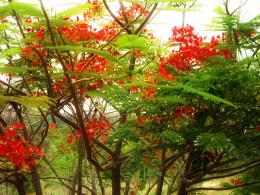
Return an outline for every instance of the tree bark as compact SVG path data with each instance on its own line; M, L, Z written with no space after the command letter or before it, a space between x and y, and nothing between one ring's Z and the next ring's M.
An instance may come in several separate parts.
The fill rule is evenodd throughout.
M185 181L181 181L180 186L178 191L178 195L188 195L187 187L188 187L187 183Z
M19 195L26 195L25 183L26 178L22 175L16 175L15 177L15 181L11 182L15 187L16 188Z
M164 181L164 177L167 169L166 170L165 163L165 157L166 147L167 146L163 145L162 150L161 165L161 175L158 177L157 182L157 186L156 195L160 195L162 194L162 190Z
M164 178L166 170L162 170L162 172L160 176L158 177L157 182L157 186L156 195L161 195L162 194L162 190L164 181Z
M41 195L43 194L42 191L40 180L40 179L37 167L35 166L37 165L32 165L31 168L32 181L35 191L36 195Z
M117 165L119 166L113 167L111 171L112 171L112 195L120 195L121 193L121 185L120 170L121 169L120 165Z
M92 195L96 195L97 194L96 183L96 176L95 171L92 165L90 164L89 163L90 168L89 171L90 169L91 183L92 191Z
M101 195L105 195L105 188L100 174L99 170L96 169L97 177L98 177L99 185L101 191Z
M77 187L78 187L77 189L77 193L78 195L82 195L82 186L83 182L82 177L83 163L84 147L83 143L83 139L82 136L79 140L78 156L78 165L77 184L78 184Z

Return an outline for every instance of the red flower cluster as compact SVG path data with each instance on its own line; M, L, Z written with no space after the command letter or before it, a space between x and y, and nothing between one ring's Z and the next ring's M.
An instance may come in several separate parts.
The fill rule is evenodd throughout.
M90 9L86 10L83 14L84 20L88 20L86 19L90 18L100 11L102 10L102 8L98 1L99 0L87 0L87 2L85 3L90 4L92 5Z
M33 146L28 143L28 142L24 141L22 137L17 133L19 129L24 128L24 124L18 123L16 123L10 126L12 127L8 129L0 136L0 158L7 160L16 168L19 169L23 169L25 165L28 171L30 170L30 166L35 164L36 162L35 158L40 157L44 154L42 152L37 146Z
M125 12L127 17L129 21L131 21L138 17L139 15L143 16L147 16L149 12L138 3L132 3L130 7L126 7ZM121 9L118 11L119 15L119 19L122 20L123 20L124 16L123 18L123 13Z
M92 140L95 138L93 137L100 136L101 141L105 141L108 135L109 135L109 131L107 131L111 129L111 126L108 120L102 117L98 119L94 118L94 119L88 121L85 127L85 130L87 134L87 139ZM67 143L71 143L73 140L75 136L79 137L83 134L79 131L75 131L77 132L70 134L67 138Z
M187 25L186 27L174 27L172 30L173 33L171 39L170 37L170 41L173 47L172 52L169 56L160 58L161 63L158 70L160 75L169 80L173 80L174 78L166 69L167 65L168 66L172 67L179 71L184 71L189 70L193 68L199 67L201 63L211 57L218 55L222 55L227 58L232 59L232 55L228 50L224 49L218 49L218 46L220 46L220 39L219 35L218 38L212 37L209 43L204 42L206 38L204 38L197 34L192 26Z
M108 63L109 62L105 59L101 57L97 56L92 57L91 55L84 60L80 61L74 68L75 73L76 72L80 72L85 71L83 72L89 71L99 73L104 73L106 68L106 66ZM88 59L91 58L91 60Z
M28 44L23 48L21 50L21 54L20 54L22 59L26 59L26 62L30 62L29 65L29 66L33 66L37 67L41 65L42 63L41 58L46 59L46 51L41 47L39 43L35 42L30 43L32 44Z
M90 40L99 42L102 41L106 41L112 38L116 33L116 28L112 26L105 26L98 30L97 28L93 28L92 25L83 23L79 24L73 24L69 26L66 26L59 28L59 32L67 41L72 42L79 42L90 41Z
M241 185L241 180L238 178L233 178L230 180L231 182L234 186L238 186Z
M145 87L144 90L145 90L144 93L144 98L153 98L155 96L156 92L155 88L151 87Z
M174 112L174 114L173 114L175 119L180 119L184 117L185 116L190 116L188 117L193 118L195 116L196 110L194 107L190 106L180 106L176 108Z
M89 40L94 38L93 37L92 26L87 24L74 24L67 27L61 27L59 30L59 31L68 41L73 42L81 42Z
M102 117L99 119L95 119L89 120L86 126L85 125L85 129L87 133L87 137L90 141L91 140L96 136L99 135L104 134L103 137L105 134L105 138L108 134L108 130L112 127L111 126L108 120Z

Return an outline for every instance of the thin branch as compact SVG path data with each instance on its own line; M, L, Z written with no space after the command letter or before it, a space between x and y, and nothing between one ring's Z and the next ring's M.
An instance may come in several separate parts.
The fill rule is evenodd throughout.
M125 26L114 14L108 5L106 0L103 0L103 2L106 8L109 13L118 24L124 29L125 29L128 34L132 34L132 31L130 29L126 28L125 27Z

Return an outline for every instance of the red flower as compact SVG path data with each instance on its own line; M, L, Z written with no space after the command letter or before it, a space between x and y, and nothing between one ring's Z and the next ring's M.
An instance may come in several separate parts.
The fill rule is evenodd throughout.
M25 128L25 125L23 123L17 122L12 124L11 123L10 129L21 130Z
M230 180L232 184L236 186L241 185L241 180L238 178L233 178Z
M39 39L44 39L44 29L41 30L36 33L36 37Z
M146 87L145 90L146 90L144 96L146 98L150 98L154 97L155 93L156 95L156 90L154 88L150 87Z
M5 160L10 161L13 166L18 169L23 169L24 165L28 168L28 166L35 164L36 162L35 158L40 157L43 155L42 151L36 146L32 146L28 143L30 142L25 142L22 138L17 132L17 131L11 129L7 129L0 137L0 157Z
M68 135L66 142L69 143L71 143L72 142L74 138L74 134L69 134L71 135Z
M56 128L56 124L54 123L50 123L49 125L49 129L55 129Z
M133 93L138 91L139 87L137 86L133 86L130 88L130 92Z

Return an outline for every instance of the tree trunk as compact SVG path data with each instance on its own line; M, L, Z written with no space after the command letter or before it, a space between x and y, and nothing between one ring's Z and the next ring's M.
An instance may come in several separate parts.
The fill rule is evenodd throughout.
M162 172L160 176L158 177L157 182L157 186L156 195L161 195L162 194L162 190L164 181L164 178L166 170L162 170Z
M180 186L178 191L178 195L188 195L187 188L188 186L186 182L182 181L181 180Z
M96 195L97 194L96 183L96 176L95 171L92 165L90 164L89 163L90 168L89 171L90 169L91 183L92 191L92 195Z
M99 185L101 191L101 195L105 195L105 188L101 177L100 174L99 170L96 169L97 177L98 177Z
M158 178L157 181L157 186L156 195L160 195L162 194L162 190L164 181L164 177L166 172L165 163L164 165L165 157L166 147L167 146L163 145L162 150L161 165L161 174Z
M15 189L16 188L19 195L26 195L26 192L24 184L22 181L18 182L16 181L14 185L15 185Z
M76 187L78 176L78 170L79 168L77 164L76 171L75 172L73 181L71 186L70 195L75 195Z
M117 166L112 168L112 195L119 195L121 194L120 189L121 191L121 185L120 170L121 169L120 165Z
M168 186L167 195L171 195L173 192L173 186L179 174L179 171L178 171L175 176L169 184Z
M15 181L11 182L15 187L16 188L19 195L26 195L25 184L24 186L26 178L22 175L16 175L15 177Z
M41 195L43 194L42 191L40 180L40 179L36 165L32 165L31 168L32 181L36 195Z
M78 187L77 189L77 193L78 195L82 195L82 186L83 182L82 177L83 164L82 166L83 160L84 150L83 139L81 135L81 138L79 140L78 157L78 165L77 184L78 184L77 187Z

